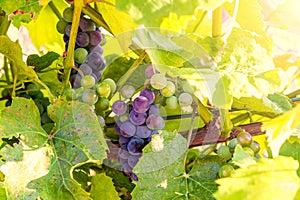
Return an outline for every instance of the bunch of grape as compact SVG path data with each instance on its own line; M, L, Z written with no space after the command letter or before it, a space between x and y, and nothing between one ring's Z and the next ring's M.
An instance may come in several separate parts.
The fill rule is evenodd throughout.
M243 131L238 134L236 138L232 139L229 143L228 146L220 146L217 151L218 156L223 160L228 162L220 168L219 173L219 177L221 178L230 176L233 171L234 171L234 167L231 163L231 159L235 150L235 149L238 144L242 146L243 149L249 156L258 158L260 157L258 154L260 150L260 146L258 142L254 141L250 133L246 132L247 131Z
M85 15L81 15L76 41L74 56L75 66L79 68L82 73L78 75L77 70L72 69L71 81L74 88L79 88L81 83L82 76L88 75L93 76L96 82L100 80L102 72L106 65L106 63L102 55L103 54L103 50L100 44L102 41L102 35L100 29L96 27L95 23ZM59 33L64 34L63 37L65 44L65 50L67 51L72 24L73 14L74 11L72 6L67 8L63 12L63 18L59 20L56 27Z
M27 82L23 85L25 85L25 88L16 90L16 95L20 97L23 97L28 99L32 99L35 103L40 113L41 121L41 125L44 125L49 124L54 122L49 118L49 117L47 113L47 107L50 103L49 100L50 99L46 97L45 98L43 94L35 83ZM2 97L9 99L6 102L6 107L10 106L12 102L11 95L12 90L7 88L2 91Z

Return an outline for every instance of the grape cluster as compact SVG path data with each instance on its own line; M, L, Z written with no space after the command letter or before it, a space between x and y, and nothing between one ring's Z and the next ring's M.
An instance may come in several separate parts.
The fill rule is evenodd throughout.
M258 154L260 150L260 146L258 142L254 141L250 133L246 132L247 131L243 131L238 134L236 138L232 139L227 146L220 146L217 151L218 156L223 160L227 162L228 163L224 165L220 168L219 173L219 177L221 178L230 176L233 171L234 171L234 167L231 164L231 159L235 150L235 148L238 144L242 146L244 151L249 155L249 156L258 158L260 157Z
M71 81L74 88L78 88L81 86L81 82L82 76L89 75L93 77L97 83L100 80L102 72L106 65L106 63L102 55L104 51L100 45L103 39L100 29L96 27L95 23L85 15L81 15L76 41L74 55L74 61L75 65L82 73L78 75L77 70L72 69ZM63 12L63 18L59 20L56 27L59 33L64 34L63 37L65 44L65 50L67 51L72 24L73 14L74 11L72 6L67 8Z
M40 113L41 121L41 125L52 124L53 122L49 117L47 111L47 106L50 104L49 99L48 97L44 97L43 93L40 90L36 84L31 82L24 82L25 88L16 90L16 95L20 97L23 97L28 99L32 99L35 103ZM11 97L12 89L4 88L6 89L2 90L2 97L8 99L6 102L5 106L7 107L11 105L12 101Z

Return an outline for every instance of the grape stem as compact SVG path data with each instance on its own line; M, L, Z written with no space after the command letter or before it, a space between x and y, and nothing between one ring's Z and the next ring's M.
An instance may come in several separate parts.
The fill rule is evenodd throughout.
M5 77L7 85L10 85L9 68L8 69L7 59L5 55L3 59L4 61L3 68L5 73Z
M50 1L48 4L48 5L56 16L57 16L58 19L61 19L62 17L61 13L59 11L53 2L54 1Z
M187 141L187 147L191 146L190 145L192 135L195 121L195 118L197 110L197 105L194 101L192 104L193 112L192 110L192 115L191 119L190 128L188 132Z

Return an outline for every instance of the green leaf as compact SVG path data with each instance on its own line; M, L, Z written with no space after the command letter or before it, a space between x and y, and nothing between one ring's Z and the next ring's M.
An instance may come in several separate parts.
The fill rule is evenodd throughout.
M1 0L0 3L0 7L8 14L9 14L17 10L22 10L26 12L38 12L41 8L41 6L39 4L39 0L35 0L17 1L5 0Z
M35 71L38 72L50 66L54 61L60 57L60 55L54 52L50 51L51 52L48 52L44 55L40 57L40 56L36 54L32 54L27 57L27 61L26 62L28 66L33 66Z
M153 136L152 141L144 148L142 157L134 169L135 172L139 179L132 193L133 199L172 199L176 198L183 199L189 198L194 199L212 199L212 193L216 190L217 186L214 182L215 179L220 166L216 159L217 157L200 160L197 165L196 163L189 173L186 174L184 162L185 156L187 152L186 141L183 137L176 133L161 132L161 134Z
M1 156L4 156L4 158L6 162L11 161L20 161L22 159L23 155L23 148L21 144L16 144L16 143L12 146L8 145L8 144L4 146L1 150Z
M239 143L235 148L232 160L234 164L240 167L246 167L248 166L256 163L256 160L245 151Z
M297 141L292 142L288 140L282 145L282 147L280 149L279 155L285 156L289 156L293 158L298 161L299 165L300 163L300 144L299 140ZM297 171L298 176L300 177L300 166Z
M268 144L272 151L272 153L274 157L278 156L279 152L280 149L283 144L291 135L296 128L300 126L300 120L299 122L298 117L300 114L300 105L297 105L294 109L286 113L267 122L264 122L261 129L266 132L266 134L268 138Z
M299 165L296 161L291 158L281 156L273 159L268 159L264 158L260 159L256 164L248 166L248 167L235 170L231 177L219 179L220 180L215 181L220 185L217 192L213 196L218 200L226 200L230 199L235 200L242 199L246 200L255 199L280 199L291 200L295 199L296 194L300 186L300 180L296 173ZM271 192L265 192L267 191L273 191Z
M91 183L91 189L90 194L91 192L91 198L93 198L93 200L105 200L110 199L115 200L120 199L115 189L111 178L105 175L105 173L100 173L102 174L98 174L93 177Z
M51 166L47 175L31 182L28 188L36 189L37 193L44 199L88 199L89 194L81 188L81 186L70 176L72 168L76 165L88 161L94 161L101 162L106 156L107 145L101 128L96 115L93 112L88 105L77 101L67 102L59 98L54 104L48 107L48 112L50 117L56 124L56 130L52 137L48 137L53 151L53 155L51 159Z
M7 197L5 188L3 183L1 181L0 183L0 199L5 200L7 200Z

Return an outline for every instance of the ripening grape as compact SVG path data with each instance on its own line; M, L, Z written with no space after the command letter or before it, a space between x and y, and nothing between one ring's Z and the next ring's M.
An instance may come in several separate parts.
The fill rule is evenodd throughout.
M96 103L98 99L98 96L97 96L95 91L91 89L85 89L82 94L82 101L90 105L92 105Z
M76 62L80 64L84 63L87 58L88 54L88 51L86 49L82 48L77 48L74 53L74 58Z
M100 44L102 40L102 36L100 32L101 31L93 31L89 33L89 39L90 45L95 46Z
M138 113L133 110L132 110L129 115L130 121L135 125L142 125L146 120L147 114L145 113Z
M109 96L111 92L111 88L110 85L104 82L102 82L96 85L96 90L99 95L99 96L103 97L107 97Z
M154 92L146 88L147 89L144 89L141 91L139 95L142 96L146 97L148 100L150 105L151 104L154 102L155 96Z
M150 106L149 101L146 97L142 96L137 96L139 97L135 98L132 104L133 105L133 109L138 113L144 113L148 110Z
M144 140L138 137L132 137L128 143L127 144L127 148L128 152L132 155L140 155L144 146Z
M127 110L127 106L125 102L121 100L119 100L115 101L112 105L112 110L115 114L119 115L123 115Z
M136 136L142 138L147 138L151 136L152 134L152 130L150 130L147 126L143 125L141 126L137 126L136 132Z
M95 51L91 52L87 57L87 63L93 70L98 71L103 70L106 64L104 59L100 53Z
M66 22L72 22L73 18L73 13L74 11L72 7L66 7L68 8L64 9L63 13L63 17Z
M178 105L178 102L177 97L173 96L171 96L167 98L166 101L166 107L170 109L176 109Z
M96 27L94 23L89 19L82 17L81 19L80 17L80 21L79 25L80 29L84 32L92 31L95 30Z
M172 82L171 81L167 81L167 83L165 87L161 90L161 94L165 97L169 97L173 95L175 92L175 84Z
M160 116L151 114L151 116L150 114L146 120L146 124L149 129L154 130L160 130L164 128L165 124L164 119L161 117Z
M158 89L159 90L164 88L167 84L167 80L165 76L166 75L160 74L155 74L151 76L150 82L151 86L155 89Z
M150 79L154 74L154 69L152 65L149 65L145 70L145 74L148 79Z
M87 76L83 76L80 83L81 83L81 86L85 88L92 88L95 84L95 79L94 77L90 75L85 75Z
M131 137L135 135L136 131L136 126L130 122L128 121L121 123L119 127L120 129L120 134L125 137Z
M193 100L192 96L188 93L181 93L178 98L180 106L184 107L189 106L192 104Z
M155 114L153 115L158 115L159 113L159 107L157 105L153 104L152 104L149 109L148 111L148 115Z
M129 85L125 85L121 88L120 92L121 96L126 99L127 99L131 98L134 94L135 92L135 88L133 86Z
M87 33L83 32L80 32L77 34L76 43L79 47L87 47L89 44L89 37Z

